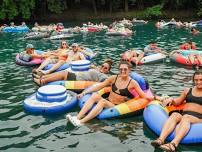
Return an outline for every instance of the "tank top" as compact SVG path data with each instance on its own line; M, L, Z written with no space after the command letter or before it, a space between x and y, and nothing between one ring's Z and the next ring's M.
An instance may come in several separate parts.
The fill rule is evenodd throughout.
M190 88L188 93L187 94L185 99L187 103L191 102L192 103L196 103L202 105L202 96L200 97L193 96L192 92L192 88Z

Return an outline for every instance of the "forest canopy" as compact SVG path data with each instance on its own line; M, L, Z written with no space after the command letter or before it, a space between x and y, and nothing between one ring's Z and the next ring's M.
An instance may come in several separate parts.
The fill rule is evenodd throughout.
M201 17L202 15L202 0L145 0L2 0L0 3L0 19L3 20L24 19L27 20L34 19L51 14L61 14L67 11L90 11L95 15L101 12L107 13L126 12L137 11L141 11L141 14L135 14L145 18L151 18L155 17L157 18L161 16L163 11L176 10L189 10L194 12L196 16Z

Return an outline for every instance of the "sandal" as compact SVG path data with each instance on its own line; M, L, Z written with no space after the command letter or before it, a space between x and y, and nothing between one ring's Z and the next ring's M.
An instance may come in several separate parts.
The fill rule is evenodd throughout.
M75 127L79 127L83 125L84 124L79 121L81 120L78 120L76 116L71 116L69 113L66 117Z
M37 68L35 68L32 70L32 74L33 73L37 74Z
M43 77L36 74L37 73L32 73L32 78L42 79L41 78Z
M42 86L42 79L34 78L33 77L34 84L35 82L38 86ZM38 82L38 80L39 80L39 81Z
M164 144L160 146L160 150L161 149L167 152L176 152L176 148L177 148L176 144L171 142L171 143Z
M151 145L154 147L158 147L164 144L164 141L159 138L151 142Z

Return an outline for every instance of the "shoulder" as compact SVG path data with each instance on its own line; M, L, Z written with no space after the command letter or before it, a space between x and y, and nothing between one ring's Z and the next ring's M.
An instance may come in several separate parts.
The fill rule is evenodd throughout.
M138 86L139 85L136 80L135 80L131 78L131 80L130 84L134 86Z
M111 82L114 82L115 78L116 80L117 75L113 75L109 77L108 76L108 80Z
M183 90L183 95L184 93L185 97L192 88L186 88Z

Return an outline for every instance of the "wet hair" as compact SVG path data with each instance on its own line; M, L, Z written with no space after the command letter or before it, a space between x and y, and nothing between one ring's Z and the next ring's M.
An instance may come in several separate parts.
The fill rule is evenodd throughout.
M195 74L194 72L192 79L194 83L194 79L195 75L202 75L202 69L199 69L195 71Z
M157 43L157 42L153 40L153 41L150 42L150 44L154 44Z
M191 45L192 45L192 40L189 40L187 43Z
M113 62L112 60L108 58L109 59L105 59L103 62L103 63L107 63L109 66L109 72L112 66Z
M120 65L124 64L128 66L129 70L132 66L133 65L129 62L124 60L121 60L118 67L120 67Z

